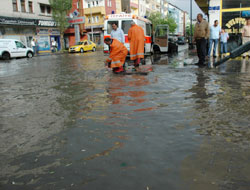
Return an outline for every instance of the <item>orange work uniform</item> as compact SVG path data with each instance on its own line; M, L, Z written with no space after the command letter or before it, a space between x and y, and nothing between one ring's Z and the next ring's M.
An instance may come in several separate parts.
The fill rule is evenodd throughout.
M112 39L112 43L109 45L110 49L110 53L109 58L105 61L110 62L110 68L113 68L113 70L118 72L123 71L123 65L126 59L128 52L127 48L121 42L116 39Z
M135 60L139 58L144 58L144 43L145 39L144 30L139 26L135 24L136 25L132 25L128 32L128 39L130 43L130 58L131 60Z

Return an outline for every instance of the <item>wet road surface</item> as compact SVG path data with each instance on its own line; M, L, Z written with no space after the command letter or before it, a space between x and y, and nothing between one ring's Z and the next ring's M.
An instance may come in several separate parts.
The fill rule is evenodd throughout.
M161 56L152 57L147 59L147 64L154 63L153 67L154 71L146 75L115 75L105 69L103 62L105 58L101 51L82 54L67 54L37 57L30 59L22 59L12 60L8 62L0 61L0 190L7 190L23 189L28 190L94 190L98 189L113 190L143 189L148 190L160 190L164 189L175 190L249 190L250 183L250 61L239 59L229 61L218 68L201 68L188 64L196 62L194 58L185 52L173 57Z

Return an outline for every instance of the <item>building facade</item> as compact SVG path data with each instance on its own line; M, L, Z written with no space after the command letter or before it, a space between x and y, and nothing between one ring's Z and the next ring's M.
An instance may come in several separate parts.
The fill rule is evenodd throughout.
M51 48L51 41L56 40L60 50L60 31L56 28L56 24L52 18L52 11L50 6L48 0L9 0L7 1L0 1L0 38L4 38L17 39L21 41L26 45L30 47L31 40L34 38L36 39L39 46L39 51L49 51Z

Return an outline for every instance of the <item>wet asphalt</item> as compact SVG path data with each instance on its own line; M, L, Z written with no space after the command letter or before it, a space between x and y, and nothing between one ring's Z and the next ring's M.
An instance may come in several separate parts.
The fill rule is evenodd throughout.
M8 61L0 60L0 190L126 190L130 189L143 190L249 190L250 184L250 60L239 58L229 61L217 68L212 67L213 60L209 60L209 67L200 68L194 65L197 59L193 51L182 51L177 55L168 56L164 55L151 56L146 59L146 64L153 66L153 71L145 75L136 74L128 75L117 75L105 69L104 64L105 57L101 51L78 54L55 54L35 57L31 59L15 59Z

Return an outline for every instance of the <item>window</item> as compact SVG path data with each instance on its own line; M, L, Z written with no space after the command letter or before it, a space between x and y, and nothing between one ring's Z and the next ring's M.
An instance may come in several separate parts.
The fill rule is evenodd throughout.
M25 0L21 0L21 12L26 12L25 5Z
M47 14L51 14L51 7L49 6L47 6Z
M88 23L91 23L91 19L92 18L88 17Z
M108 0L108 3L107 1L108 5L106 6L111 7L112 7L112 1L110 0Z
M147 36L151 36L151 24L146 24L146 34Z
M45 14L45 5L41 4L40 5L40 9L41 13Z
M33 13L33 5L32 1L30 1L28 2L29 6L29 13Z
M95 5L95 2L93 0L92 4L94 8Z
M15 41L16 47L19 48L26 48L26 46L24 46L21 42Z
M95 21L95 17L92 17L92 23L96 22Z
M118 27L118 21L108 21L107 28L107 34L111 34L112 28L112 24L115 23ZM125 33L125 32L124 31L124 33Z
M97 7L99 2L97 1L96 1L96 5Z
M88 4L88 8L92 7L91 6L89 2Z
M122 29L124 32L124 34L128 34L128 30L130 29L132 20L127 20L129 21L122 21Z
M99 23L99 16L96 16L96 23Z
M13 7L13 11L17 12L18 10L17 4L17 0L12 0Z
M238 1L234 0L223 0L222 3L222 5L223 9L230 8L243 8L250 7L250 1L248 0L236 0Z

